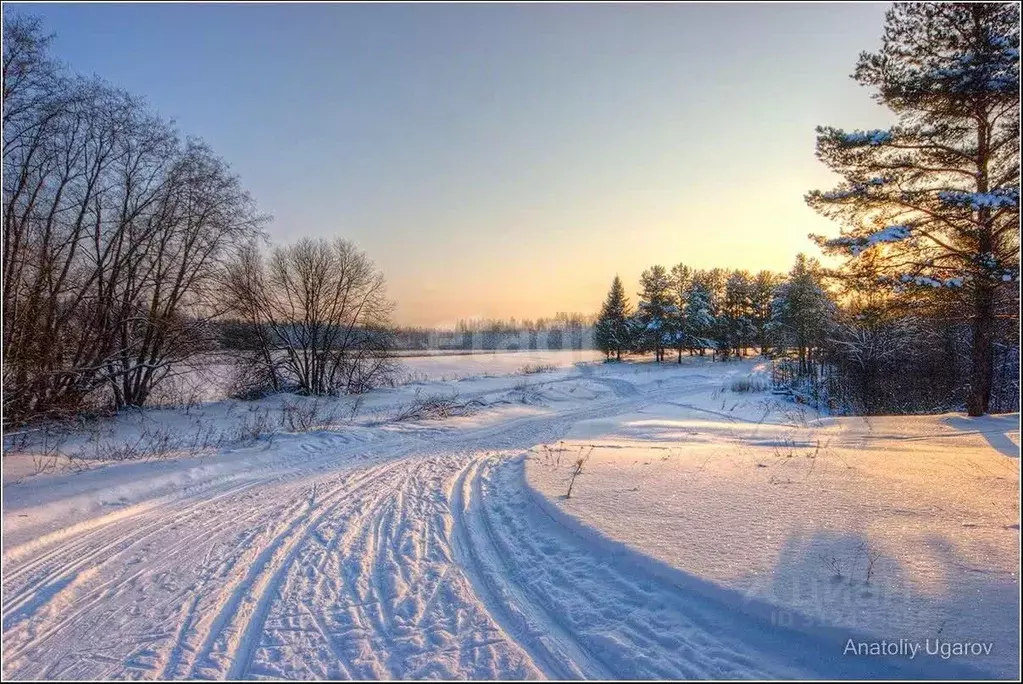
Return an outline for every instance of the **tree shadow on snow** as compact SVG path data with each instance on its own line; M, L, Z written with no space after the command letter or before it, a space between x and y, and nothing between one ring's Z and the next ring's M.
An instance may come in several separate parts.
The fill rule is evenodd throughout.
M746 598L778 606L771 618L781 627L824 635L833 643L836 674L859 661L859 666L877 667L876 676L884 677L894 666L901 677L951 679L1004 677L1019 666L1018 631L1007 635L998 625L1015 625L1018 614L1018 586L1013 577L969 564L947 539L934 535L907 553L918 554L912 561L929 569L930 583L915 576L911 565L872 546L865 534L858 532L835 533L819 530L809 535L795 533L782 545L775 568L750 582L745 592ZM927 654L927 646L937 650L939 642L992 642L991 654L944 658L939 654ZM894 654L878 655L856 649L883 640L896 643ZM919 644L919 650L910 659L908 643Z
M946 418L944 422L955 429L968 434L975 433L981 434L993 449L1008 457L1018 459L1020 458L1020 446L1009 437L1009 433L1013 432L1020 433L1019 414L1008 414L997 416L985 416L977 418L958 416Z

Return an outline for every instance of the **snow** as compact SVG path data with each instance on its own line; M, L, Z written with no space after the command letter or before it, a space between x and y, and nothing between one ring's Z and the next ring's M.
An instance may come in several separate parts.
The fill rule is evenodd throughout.
M958 288L963 286L964 279L960 277L955 277L941 280L928 276L923 276L907 274L899 275L899 280L902 284L936 288L944 287L949 288Z
M571 367L578 363L598 360L603 358L603 353L597 350L539 350L537 351L478 351L468 355L454 354L437 354L403 358L402 363L410 377L437 380L459 379L482 376L511 374L528 365L552 365L561 368Z
M820 193L820 197L827 201L837 201L860 196L866 192L866 186L857 184L849 187Z
M868 248L881 244L897 242L907 239L911 236L911 227L906 225L892 225L862 236L843 236L827 241L828 246L846 248L853 256L858 255Z
M888 226L879 231L868 236L866 239L869 244L874 244L899 241L909 237L910 233L910 227L903 225Z
M954 206L966 207L976 210L983 208L995 209L1019 207L1019 192L1017 188L997 188L987 193L975 192L939 192L939 199L947 205Z
M710 393L646 406L632 414L577 424L560 446L569 453L593 449L571 499L558 502L564 513L641 553L748 598L762 600L780 608L778 616L809 629L837 627L923 642L927 639L994 641L991 655L975 663L1005 678L1018 668L1019 421L1018 415L970 419L956 415L899 417L813 419L777 405L724 392L716 403ZM529 465L530 482L552 501L565 491L565 473L534 458ZM866 568L874 553L878 554L869 583Z
M892 141L892 135L890 131L879 129L869 130L865 131L861 130L856 130L849 132L828 127L818 131L834 137L841 144L848 147L859 146L877 146Z
M271 433L173 457L112 462L101 457L157 428L191 439L205 425L229 434L257 412L277 418L308 398L275 397L258 402L213 401L190 407L127 414L104 424L82 472L20 473L4 458L3 675L7 678L195 679L802 678L1010 677L1018 665L1019 415L969 419L960 415L857 419L823 418L765 392L736 392L732 387L765 387L764 368L755 361L603 364L565 354L525 352L418 360L423 377L405 386L368 393L354 414L348 397L323 403L324 419L307 431L275 425ZM987 656L858 657L842 654L848 638L993 642ZM418 392L478 399L478 412L436 420L393 422L388 417ZM586 458L569 500L564 498L569 471L577 458ZM551 372L520 376L520 367L541 362L560 366ZM84 449L92 433L69 434L63 449ZM878 552L869 585L864 563ZM828 561L842 567L837 581Z

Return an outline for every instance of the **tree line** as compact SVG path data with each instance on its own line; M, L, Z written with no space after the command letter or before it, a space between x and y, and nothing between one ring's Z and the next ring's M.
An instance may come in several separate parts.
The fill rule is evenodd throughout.
M678 264L669 269L656 265L644 271L640 279L641 290L637 308L633 311L620 278L615 277L595 327L596 348L619 360L624 353L653 352L657 361L663 361L668 350L674 350L680 363L683 352L704 354L708 349L724 358L745 355L751 347L766 354L773 290L782 278L776 273L764 270L752 276L748 271L723 269L695 270L683 264Z
M432 349L451 350L565 350L592 349L594 315L558 311L554 316L520 320L515 318L503 319L488 318L460 319L452 326L425 327L421 326L398 326L394 330L396 348L404 350L428 350Z
M781 346L794 349L802 368L808 368L821 330L820 324L828 318L834 305L823 285L824 271L816 260L800 255L787 276L765 270L752 275L749 271L714 268L700 271L679 263L669 270L657 265L645 270L640 277L641 289L637 306L633 311L620 277L614 279L595 326L595 344L609 358L631 353L653 353L656 361L663 361L668 350L674 351L680 364L683 353L705 355L709 350L715 358L745 357L752 352L764 355Z

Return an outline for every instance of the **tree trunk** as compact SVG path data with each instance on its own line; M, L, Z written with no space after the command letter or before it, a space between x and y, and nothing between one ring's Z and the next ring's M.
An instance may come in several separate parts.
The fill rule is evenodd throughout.
M994 325L993 288L986 272L977 279L974 298L972 354L969 392L967 399L967 411L969 416L980 416L987 412L991 393L993 374L993 331ZM978 193L989 192L989 129L988 112L981 102L975 114L978 123L977 132L977 164L976 187ZM993 246L991 211L982 205L976 213L979 226L978 252L982 255L990 254ZM978 35L982 33L979 14L974 10L974 30Z
M971 368L969 391L967 399L967 411L969 416L980 416L988 412L993 380L993 331L994 325L993 294L991 286L985 283L978 283L978 291L976 296L973 329Z

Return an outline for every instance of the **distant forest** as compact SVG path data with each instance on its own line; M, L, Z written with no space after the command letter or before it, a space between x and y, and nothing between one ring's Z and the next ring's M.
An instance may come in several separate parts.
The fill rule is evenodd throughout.
M461 319L452 327L423 327L409 326L396 328L394 340L396 350L571 350L594 349L594 327L597 315L560 312L553 317L532 319Z

